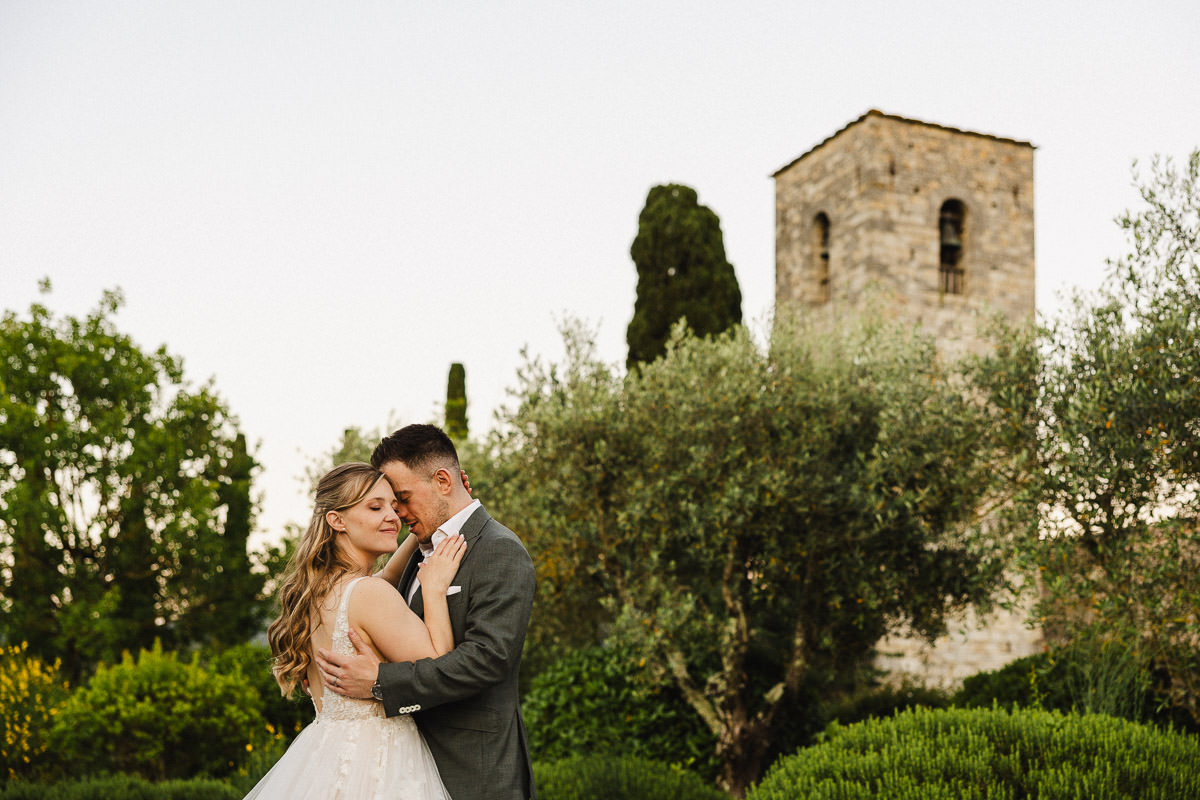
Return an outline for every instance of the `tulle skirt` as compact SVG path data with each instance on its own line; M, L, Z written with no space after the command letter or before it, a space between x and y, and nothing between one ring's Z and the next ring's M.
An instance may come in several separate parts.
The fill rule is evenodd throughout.
M299 734L284 755L248 794L245 800L396 800L449 800L430 752L411 717L399 716L394 718L324 719L319 717Z

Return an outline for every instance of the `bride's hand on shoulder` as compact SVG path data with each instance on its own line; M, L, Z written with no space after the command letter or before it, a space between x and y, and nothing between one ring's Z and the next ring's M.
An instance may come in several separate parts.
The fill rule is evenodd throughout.
M445 593L454 577L466 550L466 543L462 535L457 534L446 538L435 548L434 553L419 565L419 580L423 591Z

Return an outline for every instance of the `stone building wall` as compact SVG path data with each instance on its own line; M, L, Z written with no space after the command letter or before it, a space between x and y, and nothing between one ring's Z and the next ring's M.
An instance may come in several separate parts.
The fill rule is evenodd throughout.
M890 315L920 320L953 350L958 342L973 349L979 314L997 310L1014 320L1031 321L1034 313L1033 147L1029 143L953 129L870 111L776 173L776 304L841 307L859 305L871 298ZM939 215L944 201L960 200L966 209L962 238L963 293L943 293L939 283ZM828 287L821 287L815 221L820 213L829 219Z
M776 307L837 314L839 310L869 308L896 318L917 320L937 337L940 351L951 357L984 347L977 334L984 315L999 312L1016 323L1032 323L1035 308L1034 283L1033 147L1029 143L929 124L871 110L776 172ZM991 670L1042 648L1042 632L1026 628L1024 612L1000 612L981 620L974 612L951 624L951 631L931 647L916 639L892 638L880 643L880 665L896 679L910 678L929 685L952 686L980 670ZM939 218L946 200L958 200L963 206L960 293L946 292L940 279L941 245ZM827 220L827 259L823 259L819 219Z
M879 642L876 666L888 673L891 682L902 683L908 678L927 686L952 689L960 685L964 679L979 672L997 670L1016 659L1041 652L1044 646L1042 630L1028 628L1029 608L1014 611L1002 610L984 617L971 610L964 617L950 621L948 633L938 639L931 645L917 639L901 637L889 637Z

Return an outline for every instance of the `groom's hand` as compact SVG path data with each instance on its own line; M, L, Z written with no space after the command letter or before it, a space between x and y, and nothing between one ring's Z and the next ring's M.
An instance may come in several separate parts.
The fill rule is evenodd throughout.
M325 689L344 696L365 699L372 699L372 687L377 678L380 660L371 649L364 644L355 630L350 629L349 638L356 651L356 655L341 655L325 649L318 649L316 661Z

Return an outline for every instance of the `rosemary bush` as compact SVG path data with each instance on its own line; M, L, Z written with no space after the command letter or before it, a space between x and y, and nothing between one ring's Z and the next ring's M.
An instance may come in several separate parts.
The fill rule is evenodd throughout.
M1193 737L1102 715L1066 714L1036 710L964 709L937 710L915 709L885 720L870 720L851 726L830 726L827 741L777 761L765 778L746 795L746 800L852 800L881 797L902 800L1016 800L1029 797L1049 800L1124 800L1133 797L1152 800L1200 797L1200 743Z

